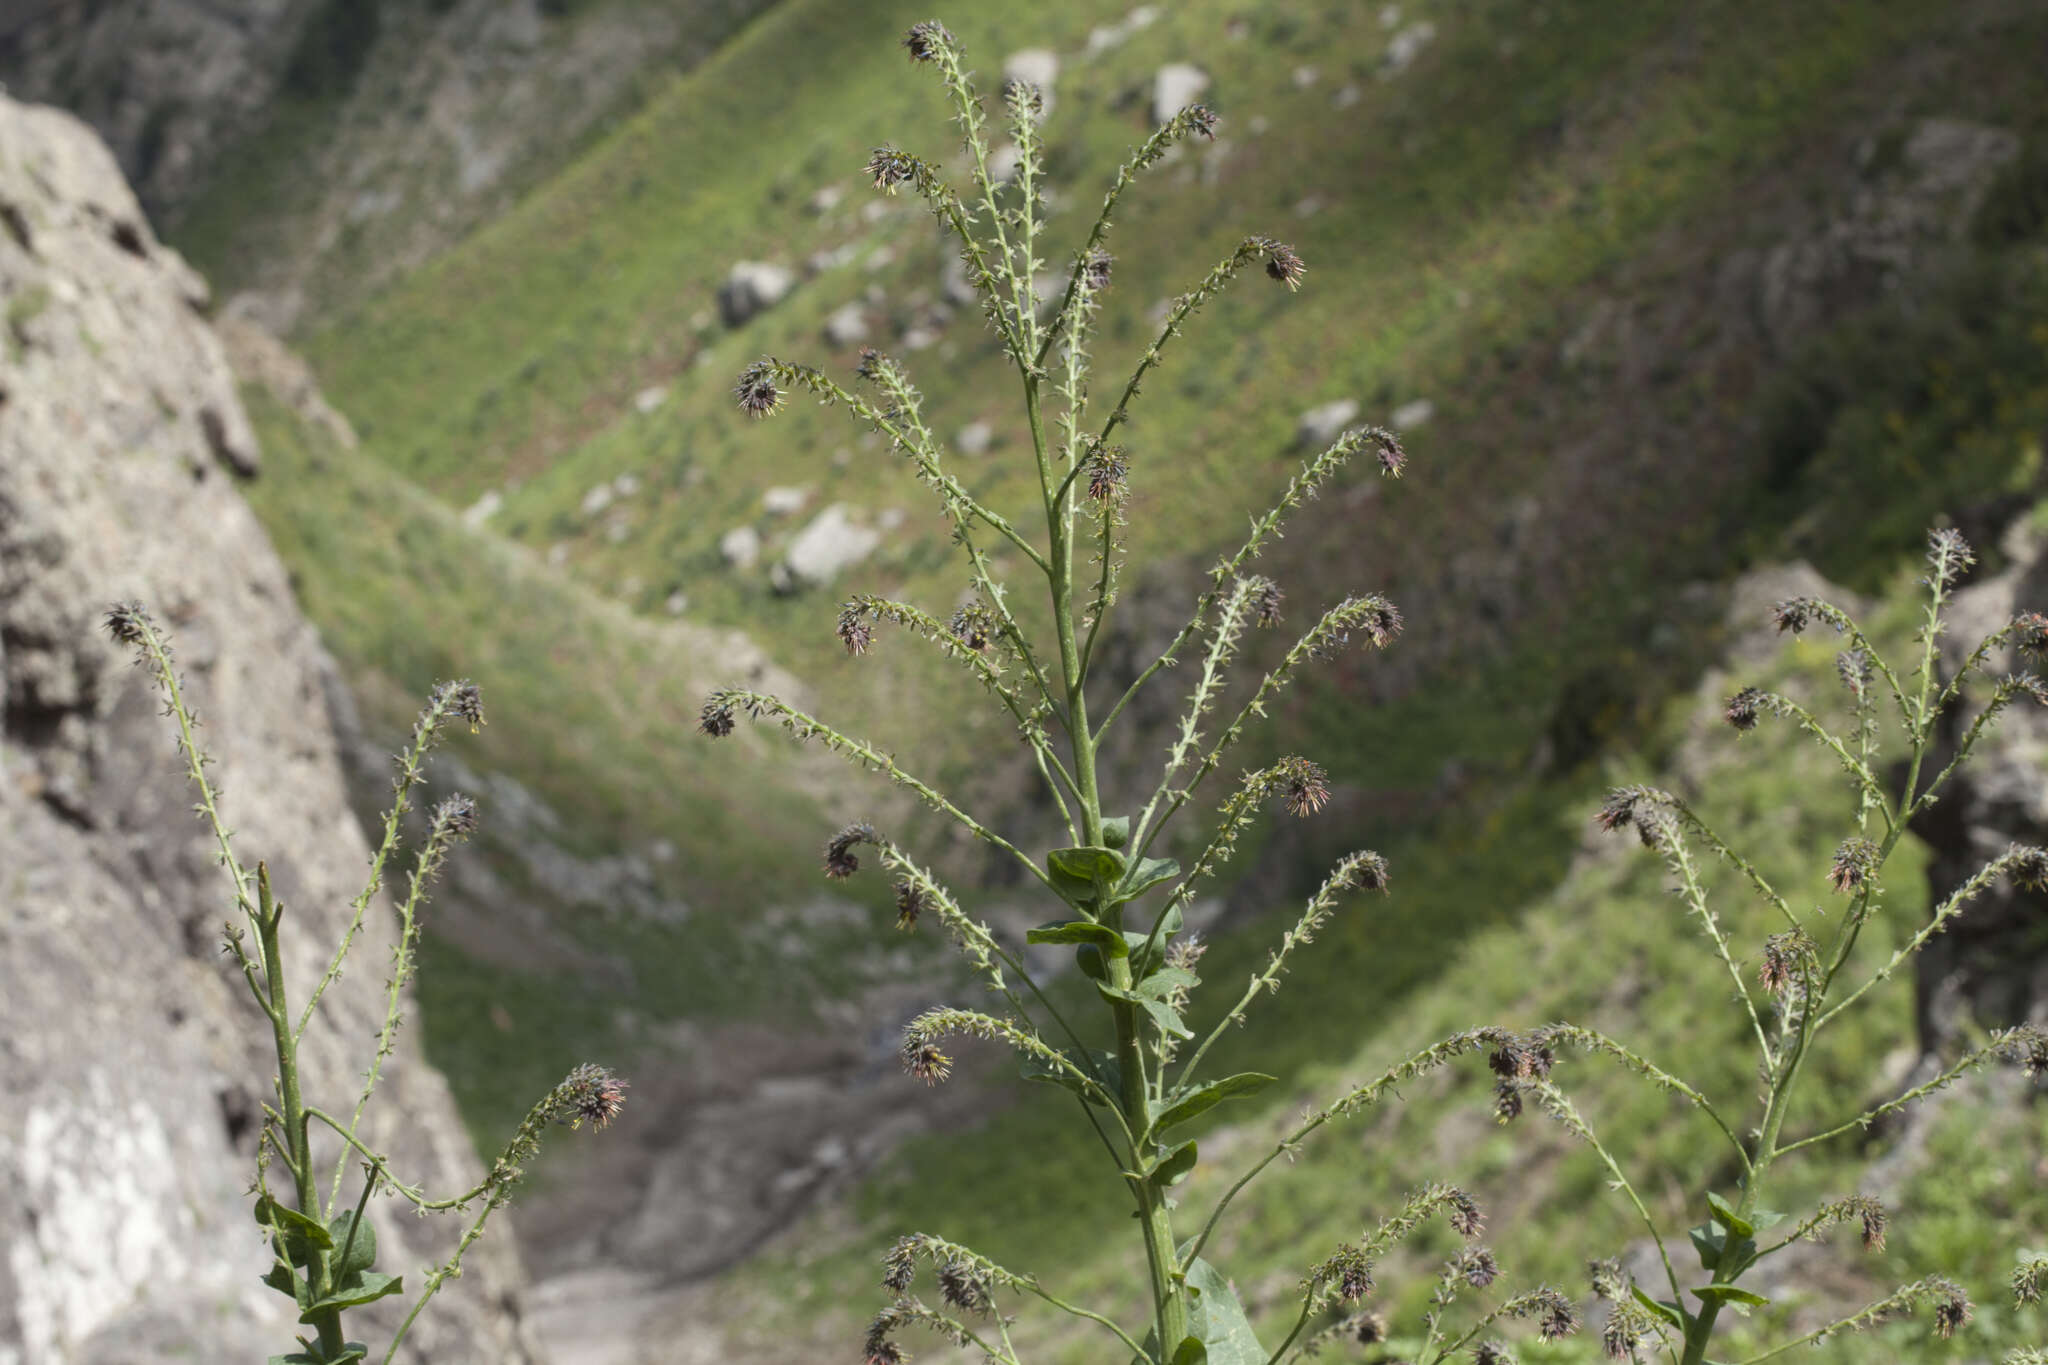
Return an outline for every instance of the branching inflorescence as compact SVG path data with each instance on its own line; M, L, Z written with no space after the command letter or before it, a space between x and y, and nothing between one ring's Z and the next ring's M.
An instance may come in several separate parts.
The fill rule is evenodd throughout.
M884 1284L898 1298L874 1320L864 1348L871 1365L904 1359L899 1333L919 1327L1016 1365L1004 1318L985 1321L997 1291L1033 1295L1115 1334L1122 1350L1157 1365L1208 1358L1278 1362L1327 1336L1312 1320L1355 1304L1372 1280L1365 1267L1422 1218L1401 1218L1306 1275L1296 1327L1274 1351L1263 1349L1228 1283L1200 1254L1244 1185L1325 1123L1372 1103L1395 1084L1473 1048L1512 1045L1504 1031L1482 1030L1441 1044L1319 1112L1230 1187L1192 1243L1176 1242L1169 1194L1198 1163L1190 1128L1219 1104L1258 1091L1274 1078L1253 1072L1211 1079L1200 1070L1217 1036L1281 983L1286 964L1352 895L1388 889L1387 861L1366 849L1340 860L1247 990L1200 1036L1187 1022L1203 945L1183 922L1197 885L1228 860L1243 833L1268 810L1307 819L1330 801L1328 774L1303 756L1243 774L1191 865L1153 853L1163 834L1300 671L1348 646L1388 647L1403 629L1399 609L1378 594L1350 596L1319 614L1234 711L1220 711L1228 674L1248 631L1278 626L1287 597L1281 585L1249 568L1289 515L1361 454L1386 478L1401 475L1408 456L1390 431L1358 427L1307 459L1235 551L1217 563L1185 626L1120 692L1097 696L1095 657L1120 593L1128 492L1165 452L1133 446L1125 433L1144 380L1165 362L1182 327L1250 266L1291 292L1308 272L1294 248L1267 236L1248 235L1191 290L1174 301L1106 412L1090 416L1090 343L1100 300L1115 274L1107 243L1121 196L1178 142L1215 133L1216 115L1192 105L1155 130L1120 169L1054 297L1039 294L1043 198L1038 93L1013 83L1002 104L1020 160L1012 185L989 173L988 117L972 87L958 40L939 23L919 23L904 42L913 60L936 68L963 137L971 184L956 192L936 162L893 146L876 149L866 167L877 190L918 195L955 243L990 327L1017 373L1039 496L1032 528L992 507L955 473L923 417L923 399L899 360L864 350L851 390L811 367L763 357L740 375L733 396L747 415L770 417L797 391L843 409L882 437L940 502L969 567L973 599L951 618L869 593L845 599L836 632L850 656L879 649L883 626L899 627L967 669L1012 718L1066 826L1070 845L1036 857L879 749L773 697L737 687L715 693L703 707L699 729L716 739L745 717L770 721L885 776L1020 865L1064 910L1029 941L1069 947L1100 1003L1101 1039L1061 1013L1021 958L890 840L865 824L850 826L827 845L827 873L850 874L869 845L896 876L899 926L937 919L1005 1007L999 1014L943 1007L920 1014L904 1032L903 1065L928 1084L948 1077L958 1039L996 1041L1021 1054L1027 1075L1071 1090L1129 1193L1143 1250L1152 1319L1136 1332L950 1244L919 1235L892 1251ZM1194 648L1201 668L1150 794L1129 813L1112 813L1100 771L1103 738L1133 699ZM1050 639L1026 633L989 551L1020 555L1046 593ZM1478 1212L1462 1194L1431 1186L1409 1213L1451 1205L1453 1224L1476 1233ZM910 1294L919 1261L931 1261L946 1311L928 1307ZM1475 1292L1494 1278L1461 1261L1458 1285ZM1445 1300L1429 1323L1440 1358L1454 1339L1438 1328ZM1568 1330L1565 1315L1549 1314L1546 1334ZM1507 1300L1506 1316L1528 1316L1523 1300Z
M250 869L237 855L197 732L165 635L141 604L122 602L106 613L105 626L115 642L131 647L163 695L197 799L195 812L207 822L229 878L233 903L222 944L271 1028L277 1063L274 1102L264 1104L252 1190L257 1224L266 1232L273 1261L262 1282L292 1301L312 1335L298 1337L299 1350L271 1358L286 1365L336 1365L369 1358L369 1346L346 1338L342 1317L350 1310L407 1293L403 1277L378 1270L375 1228L365 1215L371 1194L383 1191L401 1198L421 1214L454 1211L472 1214L450 1256L426 1270L406 1315L381 1356L390 1365L417 1317L446 1281L460 1274L463 1259L494 1213L510 1199L550 1125L606 1127L621 1109L627 1083L599 1065L581 1064L536 1104L478 1185L452 1197L430 1198L391 1171L387 1158L366 1144L359 1132L388 1058L395 1052L405 990L416 969L415 951L428 889L454 847L479 828L477 805L469 796L453 795L434 806L400 903L382 1023L353 1108L323 1109L306 1095L299 1050L322 996L338 980L382 885L386 867L402 847L402 827L432 747L453 724L474 730L484 723L480 690L467 680L435 686L397 760L392 799L364 888L353 901L351 920L300 1010L291 1009L281 936L285 907L273 896L267 864ZM323 1187L315 1156L316 1124L339 1148L334 1169ZM290 1187L272 1189L273 1166L283 1168ZM351 1196L350 1168L362 1169Z
M2031 1025L1996 1031L1927 1078L1851 1115L1815 1115L1801 1105L1800 1080L1818 1038L2002 877L2034 890L2048 882L2048 851L2015 844L1989 860L1936 906L1924 924L1896 929L1898 948L1875 956L1855 952L1864 930L1880 913L1888 862L1913 819L1932 805L2002 711L2023 697L2048 702L2048 690L2032 672L1995 673L1989 663L2004 648L2037 653L2048 634L2048 619L2023 614L1979 643L1946 683L1939 678L1945 609L1973 554L1960 534L1938 529L1929 537L1926 607L1916 639L1918 659L1909 674L1894 670L1847 612L1828 602L1802 597L1778 603L1772 614L1780 630L1795 634L1820 625L1844 638L1836 672L1849 700L1850 726L1834 728L1792 697L1756 687L1743 687L1724 705L1723 718L1740 735L1772 718L1788 721L1823 746L1849 787L1851 828L1818 874L1823 902L1802 909L1677 795L1642 785L1614 788L1595 819L1605 831L1631 831L1664 861L1682 903L1704 930L1755 1041L1761 1088L1748 1115L1732 1108L1747 1096L1712 1098L1594 1030L1560 1023L1534 1031L1528 1042L1558 1054L1568 1049L1605 1055L1639 1076L1682 1097L1712 1120L1737 1179L1733 1191L1700 1190L1704 1221L1685 1230L1699 1270L1691 1273L1615 1156L1546 1069L1540 1078L1502 1081L1501 1115L1519 1114L1525 1094L1597 1155L1657 1246L1665 1284L1659 1294L1633 1288L1616 1312L1609 1354L1632 1359L1655 1339L1665 1357L1685 1365L1705 1361L1724 1309L1763 1307L1771 1301L1743 1284L1760 1263L1799 1241L1851 1223L1867 1251L1883 1250L1890 1219L1883 1204L1865 1193L1839 1198L1794 1219L1766 1207L1768 1176L1792 1153L1858 1133L1992 1061L2006 1061L2037 1078L2048 1074L2048 1035ZM1930 1309L1936 1333L1947 1338L1970 1320L1970 1301L1956 1283L1936 1275L1910 1284L1865 1309L1748 1357L1755 1362L1914 1309ZM1712 907L1697 855L1699 848L1730 865L1760 900L1776 927L1755 946L1750 966ZM1963 702L1970 683L1989 684L1952 755L1932 772L1942 712ZM1902 774L1892 786L1878 760L1880 736L1888 722L1903 738ZM2042 1275L2023 1266L2012 1282L2019 1304L2037 1295Z

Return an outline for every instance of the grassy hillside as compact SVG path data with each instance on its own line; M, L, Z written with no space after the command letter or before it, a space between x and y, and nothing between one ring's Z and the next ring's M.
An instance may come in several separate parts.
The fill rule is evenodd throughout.
M1243 515L1287 477L1295 416L1320 401L1355 397L1370 421L1427 398L1404 482L1336 486L1266 562L1306 611L1353 588L1386 589L1409 613L1409 635L1382 660L1340 663L1302 688L1261 744L1302 748L1329 766L1343 797L1327 822L1249 849L1234 906L1284 905L1330 854L1364 840L1395 858L1400 895L1349 917L1234 1047L1304 1081L1233 1131L1244 1152L1307 1097L1473 1019L1475 998L1515 1025L1567 1013L1630 1033L1681 1070L1734 1084L1716 1022L1692 1010L1700 951L1640 859L1578 850L1603 780L1670 769L1720 680L1699 681L1722 644L1717 583L1755 558L1804 553L1840 580L1897 594L1902 560L1937 514L1995 521L2032 502L2048 423L2048 197L2040 192L2048 123L2037 63L2048 19L2024 4L1777 6L1475 1L1409 6L1185 4L1092 55L1087 36L1121 8L1066 1L945 14L987 74L1015 47L1054 46L1064 59L1050 123L1058 241L1078 237L1117 158L1146 131L1151 72L1168 60L1204 64L1225 126L1129 198L1100 352L1107 384L1150 340L1150 314L1250 231L1294 241L1311 266L1299 297L1248 277L1194 325L1143 397L1134 429L1134 548L1150 562L1126 619L1154 632ZM730 377L760 353L850 367L818 334L827 313L861 299L885 350L916 326L938 336L905 356L942 435L987 420L995 444L959 467L998 506L1022 508L1022 427L973 309L940 317L945 251L916 205L870 195L858 169L875 144L951 156L939 92L893 43L922 9L785 1L503 218L371 303L321 320L307 344L329 395L364 435L361 453L321 452L276 408L259 411L273 462L257 498L315 616L387 727L437 673L466 672L502 690L480 765L541 795L582 855L672 842L674 893L702 911L680 929L556 908L567 940L638 964L623 1027L600 974L561 991L444 939L427 1024L481 1128L504 1122L494 1076L545 1070L492 1009L538 1018L550 1057L682 1014L778 1016L931 965L870 923L770 940L751 912L811 894L816 839L869 790L779 757L709 750L689 733L701 684L721 680L702 631L741 628L833 714L1015 813L1014 767L947 707L974 694L898 647L849 662L829 631L839 591L860 588L950 608L962 578L918 489L837 414L799 406L760 426L732 410ZM785 1359L791 1334L847 1352L883 1235L924 1225L1112 1302L1123 1271L1097 1254L1091 1185L1049 1178L1013 1208L987 1205L992 1180L1024 1163L1055 1173L1072 1153L1061 1114L1025 1099L994 1128L927 1141L744 1278L730 1311L735 1351ZM1485 1122L1483 1085L1469 1075L1319 1147L1240 1219L1225 1251L1256 1309L1278 1312L1303 1257L1427 1174L1469 1181L1492 1205L1510 1273L1578 1283L1578 1267L1517 1212L1534 1191L1561 1199L1617 1248L1630 1234L1590 1165L1531 1120L1503 1135ZM1888 1262L1858 1267L1874 1286L1903 1266L1948 1265L1985 1298L2025 1230L2048 1221L2031 1184L2040 1123L1971 1093L1943 1114ZM1816 882L1836 812L1804 750L1757 739L1712 787L1788 878ZM906 519L833 589L779 596L765 569L816 511L835 502ZM1913 139L1934 119L1994 128L2011 140L1975 215L1919 195ZM1679 1116L1577 1063L1589 1113L1652 1165L1681 1166L1695 1136ZM1866 203L1932 208L1891 283L1824 255ZM776 309L726 330L713 298L734 260L802 263L830 252ZM1824 1069L1835 1089L1911 1041L1898 995ZM1212 980L1261 960L1275 922L1246 915L1211 950ZM2020 1125L1960 1190L1940 1165L1989 1123ZM728 569L717 543L739 525L762 533L761 564ZM1813 688L1828 659L1798 647L1781 666ZM795 516L765 510L765 488L807 489ZM1977 1324L1987 1348L2020 1330L1987 1306ZM1397 70L1388 53L1425 22L1435 35ZM455 514L489 494L501 501L481 531ZM1835 1190L1845 1167L1819 1163L1800 1179Z

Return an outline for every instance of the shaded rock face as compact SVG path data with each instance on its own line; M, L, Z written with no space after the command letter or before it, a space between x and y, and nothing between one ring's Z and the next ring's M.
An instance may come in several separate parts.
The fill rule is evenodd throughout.
M275 1060L264 1020L217 948L231 905L150 680L98 628L112 600L141 599L168 629L242 858L266 860L284 902L292 991L302 1001L345 925L369 855L346 802L323 690L333 671L230 471L253 472L257 454L217 339L198 312L205 286L151 235L105 144L68 114L0 101L0 293L7 321L0 342L0 1034L0 1362L29 1365L169 1358L256 1359L289 1349L296 1326L282 1299L256 1283L268 1260L245 1196ZM516 1296L522 1278L506 1225L485 1241L412 1333L409 1360L529 1362ZM481 1174L444 1085L405 1039L362 1136L435 1193L466 1188ZM346 1109L379 1022L394 918L384 900L374 903L349 971L327 994L302 1050L314 1103ZM386 1266L416 1284L420 1266L447 1253L458 1229L375 1203ZM365 1340L389 1339L395 1314L359 1322Z
M0 19L0 68L16 95L61 104L82 115L104 135L153 214L188 198L219 152L254 125L274 95L317 0L137 0L113 6L82 0L25 0Z
M2048 897L2000 879L1977 897L1915 957L1916 1021L1924 1048L1950 1055L1971 1024L2005 1028L2023 1022L2048 1023ZM1937 803L1915 820L1913 830L1930 846L1929 891L1938 905L2012 842L2048 846L2048 712L2023 697L2001 715ZM1996 575L1981 576L1957 593L1943 643L1945 676L1952 676L1971 647L2018 615L2048 606L2048 540L2022 524L2009 530L2004 542L2009 565ZM1943 714L1935 771L1945 766L1989 689L1981 682L1972 686L1969 704ZM2041 665L2007 650L1986 661L1993 674Z

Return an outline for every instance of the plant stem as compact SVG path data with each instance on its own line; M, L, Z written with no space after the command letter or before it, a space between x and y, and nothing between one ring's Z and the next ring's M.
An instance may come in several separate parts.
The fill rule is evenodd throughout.
M309 1133L296 1056L296 1042L287 999L283 959L278 932L282 912L272 895L266 865L259 862L257 871L258 909L256 924L269 994L263 1004L272 1025L279 1066L279 1092L298 1211L309 1217L319 1217L321 1204L313 1175ZM310 1298L315 1302L327 1297L331 1289L329 1257L323 1250L309 1245L306 1271ZM322 1355L332 1360L346 1349L337 1310L321 1314L314 1322Z

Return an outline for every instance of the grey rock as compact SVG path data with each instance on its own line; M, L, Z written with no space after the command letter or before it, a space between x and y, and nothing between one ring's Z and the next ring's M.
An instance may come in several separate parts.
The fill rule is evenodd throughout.
M654 385L643 388L636 393L633 401L635 410L642 415L649 415L659 409L668 399L668 388L663 385Z
M791 515L801 510L810 499L811 489L805 486L771 486L763 491L761 498L763 510L771 515L780 516Z
M994 429L988 421L978 420L962 428L956 437L955 444L962 453L969 456L979 456L986 453L993 443Z
M236 487L217 467L219 444L253 457L256 448L219 340L192 307L205 288L174 253L156 242L104 143L72 116L0 99L0 198L30 227L32 250L0 232L0 296L46 300L0 357L6 416L0 423L0 853L0 1094L0 1346L0 1358L48 1365L158 1358L245 1359L288 1350L297 1325L284 1299L252 1287L267 1261L248 1212L256 1127L275 1063L267 1029L218 945L227 890L148 678L98 627L111 601L142 600L170 633L241 857L265 860L290 913L285 951L300 1000L345 928L369 852L348 807L328 708L335 670L294 603L285 571ZM435 1193L470 1187L481 1173L445 1085L404 1033L361 1135ZM535 1357L519 1321L520 1265L508 1220L470 1254L462 1292L441 1296L408 1340L408 1362L529 1362ZM373 900L348 971L328 991L300 1050L311 1096L329 1108L348 1104L383 1013L382 974L396 937L391 904ZM375 1202L384 1264L409 1271L447 1255L459 1229ZM389 1338L395 1317L382 1309L355 1317L367 1339Z
M1327 402L1303 412L1297 420L1295 442L1298 447L1317 447L1329 445L1346 427L1355 422L1362 409L1356 400L1347 398Z
M1425 397L1405 403L1394 409L1389 418L1389 424L1395 431L1403 431L1424 425L1433 417L1435 411L1433 402Z
M761 536L752 526L743 525L732 528L721 537L719 547L721 556L728 565L737 569L749 569L757 560L761 550Z
M739 262L732 267L717 296L720 312L726 326L737 327L783 299L794 285L796 277L786 267L760 262Z
M828 344L837 347L845 347L859 344L867 340L871 332L865 310L859 302L848 302L828 315L822 327L822 335Z
M1202 68L1188 63L1170 63L1158 68L1154 78L1152 109L1155 122L1164 124L1185 107L1196 102L1210 85L1210 76Z
M1383 61L1383 71L1388 74L1396 74L1407 69L1436 38L1437 30L1434 23L1426 20L1411 24L1395 32L1389 41Z
M787 574L788 590L805 585L822 585L830 582L843 570L865 559L881 542L881 532L855 521L845 503L835 503L825 508L792 540L780 564Z

